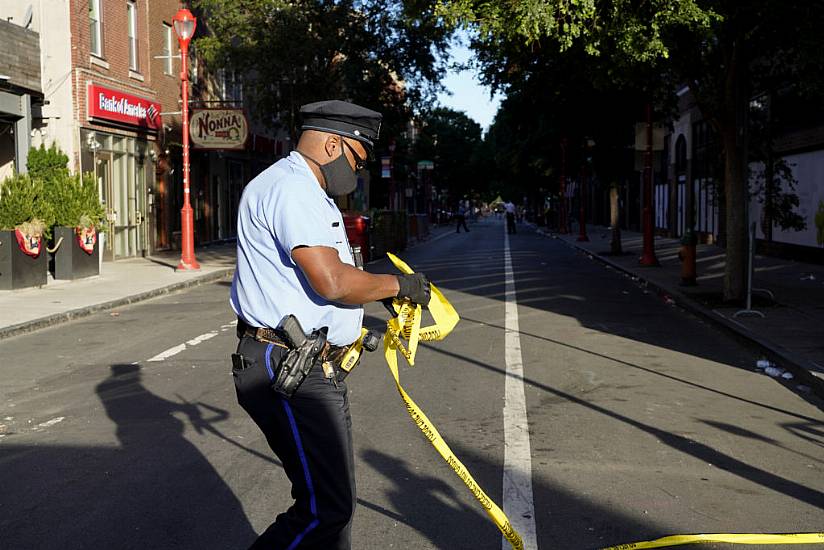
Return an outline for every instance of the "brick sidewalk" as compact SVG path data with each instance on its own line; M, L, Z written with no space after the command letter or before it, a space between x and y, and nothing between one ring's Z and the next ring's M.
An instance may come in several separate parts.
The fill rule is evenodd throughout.
M725 256L724 250L714 245L697 245L698 287L685 287L680 285L681 264L678 255L681 243L676 239L655 237L655 251L661 267L642 267L637 264L642 251L643 239L640 233L622 231L623 256L609 256L611 232L608 228L590 226L588 230L589 242L577 242L577 234L552 236L595 257L603 262L642 280L656 289L666 298L671 298L678 304L723 326L751 343L761 347L767 357L783 367L810 374L806 380L824 389L824 266L803 263L763 256L755 256L753 288L769 290L774 296L774 301L769 300L767 292L754 292L753 308L764 314L764 318L750 315L734 317L741 307L730 307L721 302Z

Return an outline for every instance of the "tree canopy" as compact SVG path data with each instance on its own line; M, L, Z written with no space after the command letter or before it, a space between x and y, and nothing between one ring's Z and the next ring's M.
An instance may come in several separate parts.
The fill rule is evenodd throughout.
M384 136L400 134L414 110L429 104L438 90L445 68L443 59L450 31L425 0L407 0L401 3L385 0L195 0L196 9L205 14L206 32L195 39L198 50L210 65L235 67L243 72L245 85L253 89L253 111L262 122L287 129L294 135L299 105L323 99L345 99L381 111L384 115Z
M725 298L740 299L745 290L748 188L748 109L753 95L793 81L802 93L819 93L823 79L809 77L822 73L824 55L815 42L824 16L822 3L799 0L784 2L765 0L743 3L726 0L651 0L639 3L628 0L526 0L518 2L477 2L473 0L441 0L437 11L451 23L476 29L477 38L474 43L486 81L526 100L541 87L532 85L543 78L545 102L564 112L570 106L585 117L593 109L582 108L582 96L566 85L577 76L589 81L593 90L620 90L646 100L656 100L658 113L669 114L677 86L688 84L703 114L720 138L724 162L722 194L725 207L722 221L727 250ZM783 195L775 199L785 208L792 208L794 202ZM556 119L554 123L569 132L570 123Z

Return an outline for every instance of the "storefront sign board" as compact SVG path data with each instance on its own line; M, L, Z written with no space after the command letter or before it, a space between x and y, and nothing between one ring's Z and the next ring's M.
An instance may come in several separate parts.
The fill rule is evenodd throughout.
M87 92L87 105L89 118L106 120L128 125L156 130L160 125L160 118L161 106L158 102L142 97L90 83Z
M242 109L201 109L192 111L189 127L190 138L194 147L200 149L243 149L248 138L249 128L248 122Z

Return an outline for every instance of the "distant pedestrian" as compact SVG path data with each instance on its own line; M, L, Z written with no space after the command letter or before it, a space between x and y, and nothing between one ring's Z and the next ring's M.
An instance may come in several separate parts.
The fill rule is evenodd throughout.
M351 546L351 524L356 502L354 460L348 390L339 364L347 348L360 336L364 303L396 297L427 306L431 285L422 273L398 275L373 274L357 269L346 235L343 219L333 198L350 194L357 186L356 170L362 170L377 141L381 114L343 101L325 101L302 106L303 130L295 151L258 175L243 191L238 212L237 266L231 289L231 305L238 317L237 333L240 340L233 358L233 372L238 401L262 431L291 483L292 506L277 517L252 545L253 549L289 549L349 550ZM277 330L282 325L292 331Z
M463 204L459 204L457 211L456 218L457 221L456 232L459 233L462 226L466 232L470 232L466 223L466 209Z
M512 234L516 234L516 222L515 224L516 209L515 205L511 201L507 201L504 205L505 210L506 214L507 233Z

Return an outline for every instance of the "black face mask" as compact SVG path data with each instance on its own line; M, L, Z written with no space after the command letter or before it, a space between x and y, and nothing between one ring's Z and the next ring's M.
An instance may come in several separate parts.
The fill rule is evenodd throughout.
M324 178L326 185L326 192L328 196L333 197L346 196L357 188L357 177L344 153L341 148L341 154L332 161L324 165L309 157L305 153L301 153L302 156L315 163L319 168Z

